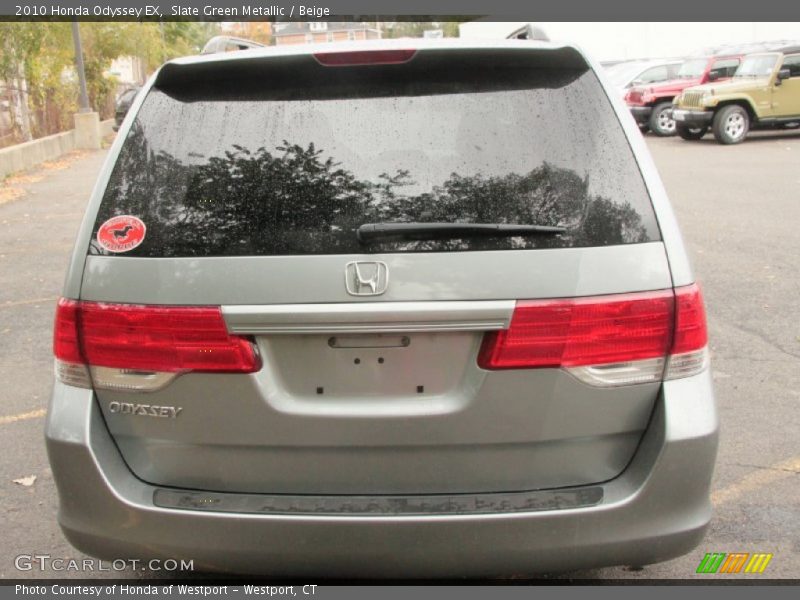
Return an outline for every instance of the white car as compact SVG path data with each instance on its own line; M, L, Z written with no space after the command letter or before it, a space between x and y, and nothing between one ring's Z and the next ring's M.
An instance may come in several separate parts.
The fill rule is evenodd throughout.
M646 85L674 79L683 61L679 60L637 60L618 63L607 67L606 72L613 85L620 90L623 95L627 89L635 85Z

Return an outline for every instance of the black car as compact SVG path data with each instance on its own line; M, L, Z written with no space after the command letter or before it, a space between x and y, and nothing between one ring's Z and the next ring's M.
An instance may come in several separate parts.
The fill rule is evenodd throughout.
M141 87L142 86L135 86L125 90L117 97L115 108L115 123L113 127L113 131L118 131L122 122L131 106Z

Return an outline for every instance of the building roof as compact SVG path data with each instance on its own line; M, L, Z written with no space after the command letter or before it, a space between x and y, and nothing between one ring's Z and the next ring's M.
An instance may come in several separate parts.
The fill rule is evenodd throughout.
M311 29L311 22L275 22L273 30L273 35L277 37L310 33L319 33L355 31L359 31L371 29L366 22L322 22L326 25L326 29Z

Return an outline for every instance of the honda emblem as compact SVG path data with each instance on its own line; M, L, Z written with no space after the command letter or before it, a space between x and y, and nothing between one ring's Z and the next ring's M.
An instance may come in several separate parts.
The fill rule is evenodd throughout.
M381 261L355 261L347 263L345 270L345 280L347 292L351 295L356 296L375 296L383 294L386 290L388 286L389 278L388 267L386 263Z

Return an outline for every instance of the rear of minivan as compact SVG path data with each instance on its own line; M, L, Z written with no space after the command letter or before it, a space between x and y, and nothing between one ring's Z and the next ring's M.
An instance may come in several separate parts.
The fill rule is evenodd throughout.
M525 41L477 42L403 40L399 42L266 49L176 60L163 66L136 99L101 172L76 244L55 326L56 382L47 422L48 449L61 500L59 523L74 546L97 557L193 558L196 568L332 576L489 576L615 564L646 564L684 554L699 542L710 517L709 486L716 450L717 421L709 373L704 307L663 189L633 121L587 59L572 47Z

